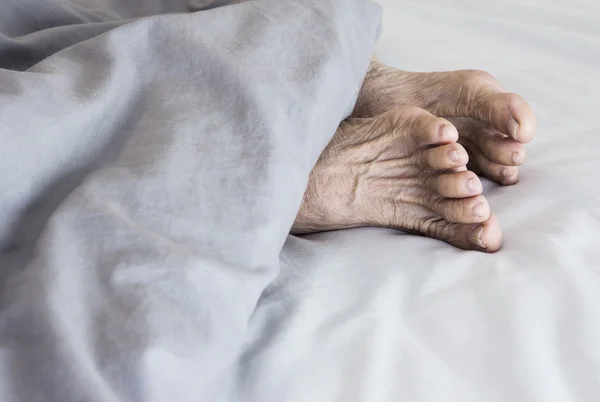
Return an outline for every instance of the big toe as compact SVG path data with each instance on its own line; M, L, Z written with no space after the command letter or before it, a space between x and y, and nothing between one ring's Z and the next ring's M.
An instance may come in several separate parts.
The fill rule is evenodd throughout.
M458 248L465 250L473 250L491 253L498 251L502 244L502 231L498 220L494 215L490 215L488 219L482 222L474 224L468 224L452 223L440 218L435 218L424 220L416 227L416 231L421 233L429 237L441 240Z
M473 250L478 250L488 252L495 252L500 249L502 242L502 233L498 219L492 214L487 221L476 225L455 225L449 237L444 240L453 245L462 249Z
M496 129L521 143L527 143L534 139L536 126L536 119L532 109L522 97L516 94L510 93L496 93L486 94L484 90L480 97L476 103L471 106L472 111L470 115L479 119L486 120L493 125Z
M486 72L475 70L464 70L450 73L453 77L448 79L458 82L454 87L458 98L456 104L444 105L443 108L453 116L459 116L470 117L490 123L500 132L507 135L520 143L528 143L534 138L537 124L535 114L527 102L520 95L505 92L495 78ZM448 115L443 113L439 114Z

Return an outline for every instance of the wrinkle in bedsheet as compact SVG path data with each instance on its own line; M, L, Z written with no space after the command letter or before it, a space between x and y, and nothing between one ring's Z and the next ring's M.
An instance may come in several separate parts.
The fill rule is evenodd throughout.
M520 169L520 183L505 189L484 181L485 194L503 226L504 246L495 256L455 250L440 242L402 234L390 230L362 229L326 233L286 241L279 279L269 286L254 315L251 327L255 339L261 339L275 319L280 330L243 362L254 383L240 392L240 396L251 390L255 400L305 401L303 389L311 389L310 401L529 402L595 402L600 394L600 320L599 190L595 179L600 171L597 130L600 87L597 67L600 53L596 3L587 0L569 4L557 1L511 1L498 4L466 0L446 2L383 1L383 32L376 54L384 62L405 70L426 71L477 68L492 72L508 90L521 94L531 105L538 118L538 136L527 148L527 161ZM364 317L365 327L352 332L342 331L345 323L331 324L337 317ZM278 305L278 299L294 301L290 309ZM284 368L276 360L283 355L290 359ZM319 323L328 323L330 330L325 336ZM294 353L300 343L303 353ZM322 385L322 394L313 390ZM302 339L313 339L308 345Z

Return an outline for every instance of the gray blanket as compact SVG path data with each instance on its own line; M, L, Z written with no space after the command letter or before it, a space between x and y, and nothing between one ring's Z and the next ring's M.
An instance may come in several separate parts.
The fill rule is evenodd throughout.
M260 295L278 273L280 253L301 202L309 172L341 120L350 113L370 59L379 28L379 7L367 0L262 0L243 2L164 0L1 0L0 11L0 400L4 402L71 401L242 401L245 377L240 349L247 340L247 326Z

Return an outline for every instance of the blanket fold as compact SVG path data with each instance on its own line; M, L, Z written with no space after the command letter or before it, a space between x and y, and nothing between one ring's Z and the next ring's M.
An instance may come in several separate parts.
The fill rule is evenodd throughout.
M341 121L351 110L374 49L380 17L379 7L365 0L260 0L182 14L183 3L175 2L172 11L147 1L149 9L124 14L125 2L82 1L70 8L70 19L60 19L66 2L9 0L0 7L0 119L0 287L0 393L2 401L211 401L227 399L230 374L244 340L246 325L262 291L278 273L278 256L299 207L311 168ZM101 10L106 19L94 20L88 10ZM17 12L26 4L37 17ZM150 15L158 11L174 14Z

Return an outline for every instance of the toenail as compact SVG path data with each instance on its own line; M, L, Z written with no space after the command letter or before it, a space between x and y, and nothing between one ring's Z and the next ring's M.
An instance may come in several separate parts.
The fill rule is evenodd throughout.
M506 168L502 168L500 171L500 176L507 177L511 176L512 175L511 170L512 169Z
M508 132L507 134L514 138L514 139L518 141L518 131L519 126L517 121L512 117L508 120L507 127Z
M480 217L485 217L485 208L483 204L484 203L477 203L473 208L473 212L475 216Z
M473 178L470 179L466 181L466 187L469 192L474 194L475 193L478 191L478 187L475 179Z
M521 156L518 152L516 152L512 154L512 161L515 165L519 165L522 161Z
M459 162L459 156L457 151L455 150L453 150L449 152L449 158L451 161L456 163Z
M469 237L471 241L476 245L481 248L485 249L486 247L484 240L483 233L484 233L484 229L483 225L476 225L471 229Z
M447 128L446 124L443 124L439 129L439 136L443 138L447 136Z

